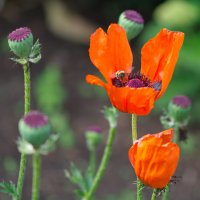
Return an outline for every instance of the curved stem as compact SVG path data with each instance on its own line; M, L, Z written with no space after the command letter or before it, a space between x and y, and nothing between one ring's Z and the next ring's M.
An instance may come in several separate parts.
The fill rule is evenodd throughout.
M169 184L165 187L165 191L162 196L162 200L168 200L169 198L170 185Z
M93 182L92 186L89 191L85 196L83 199L84 200L91 200L99 184L101 179L104 174L106 168L112 151L112 147L116 131L116 129L115 127L111 127L109 131L109 133L106 146L104 152L101 162Z
M39 195L40 183L40 179L41 163L41 157L39 153L35 153L33 156L33 175L32 190L32 200L39 200Z
M137 116L134 114L132 114L132 124L131 122L132 126L132 137L133 143L137 138ZM137 200L141 200L143 199L142 195L143 185L141 181L140 182L139 178L137 178Z
M25 64L24 66L23 64L24 76L24 114L27 114L30 110L30 69L28 65L29 64ZM26 169L27 155L23 153L22 152L21 156L19 172L17 186L17 200L21 200L22 196L23 187L24 181L25 171Z
M153 191L152 195L151 200L156 200L157 194L157 189L153 189Z

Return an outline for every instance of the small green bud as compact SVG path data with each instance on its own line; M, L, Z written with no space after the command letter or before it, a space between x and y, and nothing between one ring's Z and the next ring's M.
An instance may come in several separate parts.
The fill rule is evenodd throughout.
M183 96L179 95L181 96L175 96L171 101L169 104L168 109L168 115L174 119L174 121L181 123L186 122L189 118L190 113L191 109L191 101L187 96Z
M11 50L14 54L21 58L28 58L31 52L31 51L33 44L33 36L30 29L26 27L22 28L17 29L9 34L8 37L8 43Z
M126 32L128 40L130 40L136 37L142 30L144 26L144 20L142 16L137 12L133 10L127 10L123 12L122 12L120 16L119 17L118 24L124 28Z
M49 123L48 118L47 116L37 111L32 111L25 115L19 122L19 131L21 136L24 140L28 142L34 146L34 148L38 149L41 145L45 143L48 138L50 137L51 131L51 127Z
M87 130L85 134L87 147L90 150L94 150L97 146L97 145L101 143L102 139L101 131L102 133L102 131L100 127L95 127L97 126L93 127L92 127Z

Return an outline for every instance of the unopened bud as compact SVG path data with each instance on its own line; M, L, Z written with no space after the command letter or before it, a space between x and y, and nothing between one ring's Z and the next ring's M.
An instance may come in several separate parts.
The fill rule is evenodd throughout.
M51 133L51 127L49 123L48 117L42 113L41 113L37 111L30 111L29 113L22 118L19 122L19 131L22 138L31 144L37 149L38 148L43 144L44 144L49 137Z
M33 44L33 36L30 29L26 27L21 28L14 30L16 31L11 32L8 36L8 43L10 48L13 53L21 58L28 58L31 52L31 51Z
M142 16L137 11L131 10L127 10L122 13L121 14L119 18L118 24L124 28L126 32L128 40L130 40L136 37L142 30L144 26L144 20Z
M91 127L87 130L85 134L87 147L90 150L94 150L96 148L99 143L101 143L102 139L101 131L102 133L102 131L100 127L94 126L92 127Z
M172 117L175 121L180 122L180 123L186 121L184 120L188 120L190 114L191 108L191 101L187 96L179 95L174 97L169 104L168 109L169 113L168 113L170 117Z

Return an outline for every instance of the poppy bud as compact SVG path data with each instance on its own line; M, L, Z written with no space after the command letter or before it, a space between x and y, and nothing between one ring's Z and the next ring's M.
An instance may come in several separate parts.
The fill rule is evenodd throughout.
M24 28L19 28L12 32L8 35L8 43L10 48L12 52L21 58L26 58L30 55L33 44L33 36L30 29L26 27L22 27Z
M119 18L118 24L123 27L126 31L127 36L128 40L130 40L136 37L142 30L144 26L144 20L142 16L137 12L133 10L127 10L122 13L121 14Z
M41 113L37 111L30 111L29 113L22 118L19 122L19 131L22 138L31 144L37 149L38 148L43 144L44 144L49 137L51 132L51 127L48 120L48 117L42 113Z
M94 150L98 144L102 141L102 137L101 133L102 131L100 127L94 126L92 127L91 127L87 130L85 134L87 147L90 150Z
M178 162L180 154L180 150L178 145L172 142L171 141L173 136L173 132L172 128L157 134L148 134L137 140L133 144L128 153L129 159L133 167L138 178L146 185L155 188L161 189L165 187L168 183L173 175L176 169Z
M180 123L185 121L188 120L191 109L191 101L187 96L179 95L174 97L169 104L168 108L168 112L169 116L173 118L176 122L180 122Z

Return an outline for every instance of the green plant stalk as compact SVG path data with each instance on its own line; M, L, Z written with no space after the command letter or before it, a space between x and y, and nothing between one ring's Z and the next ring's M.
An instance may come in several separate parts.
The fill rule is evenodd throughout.
M40 154L36 152L33 156L33 175L32 190L32 200L39 200L39 196L40 184L40 179L41 163L41 156Z
M90 150L90 152L89 165L88 169L92 175L92 178L94 176L96 169L96 151L97 150L94 149Z
M137 116L134 114L132 114L132 137L133 143L136 139L137 141Z
M23 64L24 78L24 114L27 114L30 110L30 69L28 65L29 64L25 64L24 66ZM22 152L21 156L19 172L17 186L17 200L21 200L22 196L23 187L25 174L26 169L27 155L23 153Z
M165 191L162 196L162 200L168 200L169 198L170 185L169 184L165 187Z
M109 133L106 146L104 152L101 162L93 182L92 186L88 192L83 199L84 200L90 200L92 199L95 192L99 184L102 177L103 176L108 163L112 150L113 143L115 136L116 131L116 127L111 127L109 131Z
M157 189L153 189L153 191L152 195L151 200L156 200L157 194Z
M132 121L131 125L132 123L132 137L133 143L136 139L137 141L137 116L134 114L132 114L132 118L131 123ZM143 185L141 181L140 182L139 178L137 178L137 200L141 200L143 199L142 195Z

